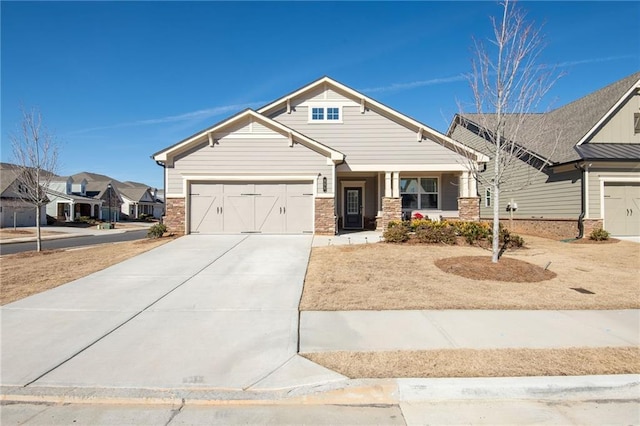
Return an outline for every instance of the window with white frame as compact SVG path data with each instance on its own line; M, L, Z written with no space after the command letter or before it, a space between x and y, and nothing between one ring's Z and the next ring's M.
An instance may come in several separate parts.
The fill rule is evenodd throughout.
M491 190L488 186L485 191L485 207L491 207Z
M419 178L404 178L400 179L400 193L402 200L402 210L408 210L431 209L437 209L439 206L438 178Z
M331 122L342 122L342 114L341 107L333 106L329 107L325 106L315 106L310 108L309 121L312 122L328 123Z

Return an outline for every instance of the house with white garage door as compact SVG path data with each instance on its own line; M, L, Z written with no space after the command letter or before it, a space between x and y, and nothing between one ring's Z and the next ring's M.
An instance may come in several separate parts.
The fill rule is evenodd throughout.
M175 232L194 233L303 233L334 234L343 230L384 229L389 221L418 213L432 218L451 217L474 220L479 218L479 200L475 183L469 171L487 160L486 156L385 105L330 78L323 77L256 110L247 109L154 154L152 158L164 167L166 209L165 224Z
M530 128L522 128L519 140L513 141L530 154L531 162L523 162L518 169L519 176L532 176L529 187L517 188L518 182L514 179L515 190L502 195L500 209L506 219L511 216L515 232L539 234L567 238L588 234L594 228L602 227L615 236L640 236L640 71L545 114L532 114L530 118L533 123L540 119L547 128L546 135L559 134L557 145L550 155L532 151L530 147L541 147L540 132L529 132ZM480 118L473 114L463 114L453 118L448 135L471 148L490 155L487 144L491 144L490 130L480 125ZM480 208L481 218L491 218L493 209L491 205L490 188L478 185L482 200ZM538 168L536 161L546 161L541 173L536 173ZM518 208L509 212L506 206L512 202ZM486 164L490 173L493 165L492 160Z

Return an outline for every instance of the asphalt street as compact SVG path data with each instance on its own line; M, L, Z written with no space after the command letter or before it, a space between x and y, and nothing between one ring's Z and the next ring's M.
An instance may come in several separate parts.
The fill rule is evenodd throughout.
M44 250L51 249L59 249L86 246L99 244L137 240L146 238L147 233L147 229L137 230L114 234L94 236L94 235L73 237L49 240L42 240L42 247ZM36 241L30 242L4 244L0 245L0 255L13 254L28 251L32 251L36 249Z

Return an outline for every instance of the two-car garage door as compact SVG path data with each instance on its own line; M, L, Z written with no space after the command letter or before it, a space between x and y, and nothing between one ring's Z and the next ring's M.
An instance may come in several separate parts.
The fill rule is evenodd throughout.
M189 197L189 228L191 233L211 234L216 233L249 233L296 234L313 232L313 194L312 183L272 182L265 183L249 182L204 183L191 183Z

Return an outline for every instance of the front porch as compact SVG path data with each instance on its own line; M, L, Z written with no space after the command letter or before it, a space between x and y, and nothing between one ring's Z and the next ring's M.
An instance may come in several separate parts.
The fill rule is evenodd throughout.
M62 200L57 200L56 213L57 211L56 217L59 221L72 222L83 216L97 219L101 219L100 205L103 204L99 201L84 201L80 202L75 200Z
M417 215L434 220L448 219L479 220L479 198L477 194L476 182L467 171L447 171L428 172L421 171L383 172L338 172L336 178L336 210L337 232L361 230L376 230L383 231L391 220L408 219Z

